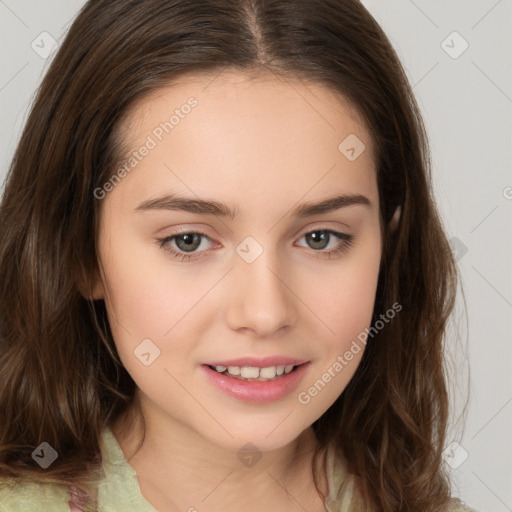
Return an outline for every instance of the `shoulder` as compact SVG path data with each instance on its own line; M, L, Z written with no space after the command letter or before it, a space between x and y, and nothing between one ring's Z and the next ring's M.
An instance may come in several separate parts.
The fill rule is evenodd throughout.
M0 478L0 512L43 512L47 511L56 512L69 512L70 508L68 504L69 499L69 495L66 490L54 485L29 482L14 482L13 480Z
M449 503L443 511L444 512L476 512L474 509L470 508L463 502L456 498L452 498Z
M0 477L0 512L70 512L70 502L72 498L70 490L56 484L51 484L33 481L23 481ZM133 485L133 481L137 482L136 472L131 473L132 469L124 459L123 454L109 428L103 432L102 441L102 455L104 459L104 464L107 468L109 477L101 482L102 497L105 502L101 504L106 508L111 501L120 497L129 501L125 496L126 484L128 477L132 478L128 483Z
M329 494L326 500L326 509L330 512L338 512L350 510L364 510L364 501L359 480L352 475L348 470L347 462L343 454L338 451L332 444L327 448L326 461L326 466ZM469 507L463 502L457 498L451 498L449 501L439 512L478 512Z

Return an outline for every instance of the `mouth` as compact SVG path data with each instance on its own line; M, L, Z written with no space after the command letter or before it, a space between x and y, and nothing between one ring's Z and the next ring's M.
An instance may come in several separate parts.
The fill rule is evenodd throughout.
M254 366L234 366L212 365L206 365L219 374L245 381L255 381L264 382L276 380L295 371L306 362L296 365L291 364L287 365L279 365L262 367Z
M235 399L247 402L260 403L270 402L284 399L296 389L307 373L312 361L278 357L270 358L246 358L228 361L209 362L200 366L209 383L224 393Z

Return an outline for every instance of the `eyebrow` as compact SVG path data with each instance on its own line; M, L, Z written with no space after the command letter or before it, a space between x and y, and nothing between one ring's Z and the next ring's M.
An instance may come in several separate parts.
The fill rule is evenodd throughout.
M211 215L235 219L238 213L238 208L232 208L220 202L200 199L193 199L176 195L168 194L157 198L147 200L138 205L133 211L142 212L157 210L171 210L186 211L192 213ZM339 195L317 202L312 202L304 203L292 210L291 215L302 218L328 213L342 208L357 205L362 205L371 208L373 203L365 196L357 194L349 194L347 195Z

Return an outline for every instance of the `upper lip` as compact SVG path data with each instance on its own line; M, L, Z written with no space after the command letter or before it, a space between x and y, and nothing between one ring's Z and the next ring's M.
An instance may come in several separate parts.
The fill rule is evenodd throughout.
M203 363L210 366L218 366L233 367L231 366L242 367L247 366L263 368L282 365L287 366L291 365L296 366L306 363L309 360L293 358L284 356L253 357L250 356L246 357L242 357L234 359L219 361L214 361Z

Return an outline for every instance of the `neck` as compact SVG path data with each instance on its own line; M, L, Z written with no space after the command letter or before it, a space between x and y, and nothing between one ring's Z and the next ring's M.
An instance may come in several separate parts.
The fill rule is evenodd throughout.
M145 425L141 420L140 408L135 405L112 426L112 430L128 462L136 471L142 494L158 511L194 510L191 504L200 508L205 507L212 511L242 508L246 510L276 510L286 506L290 509L324 510L322 502L313 483L312 472L312 460L317 441L311 426L304 430L300 436L287 445L271 451L242 453L225 449L212 443L176 420L154 414L148 414L143 406ZM326 495L327 489L325 476L322 471L321 489Z

